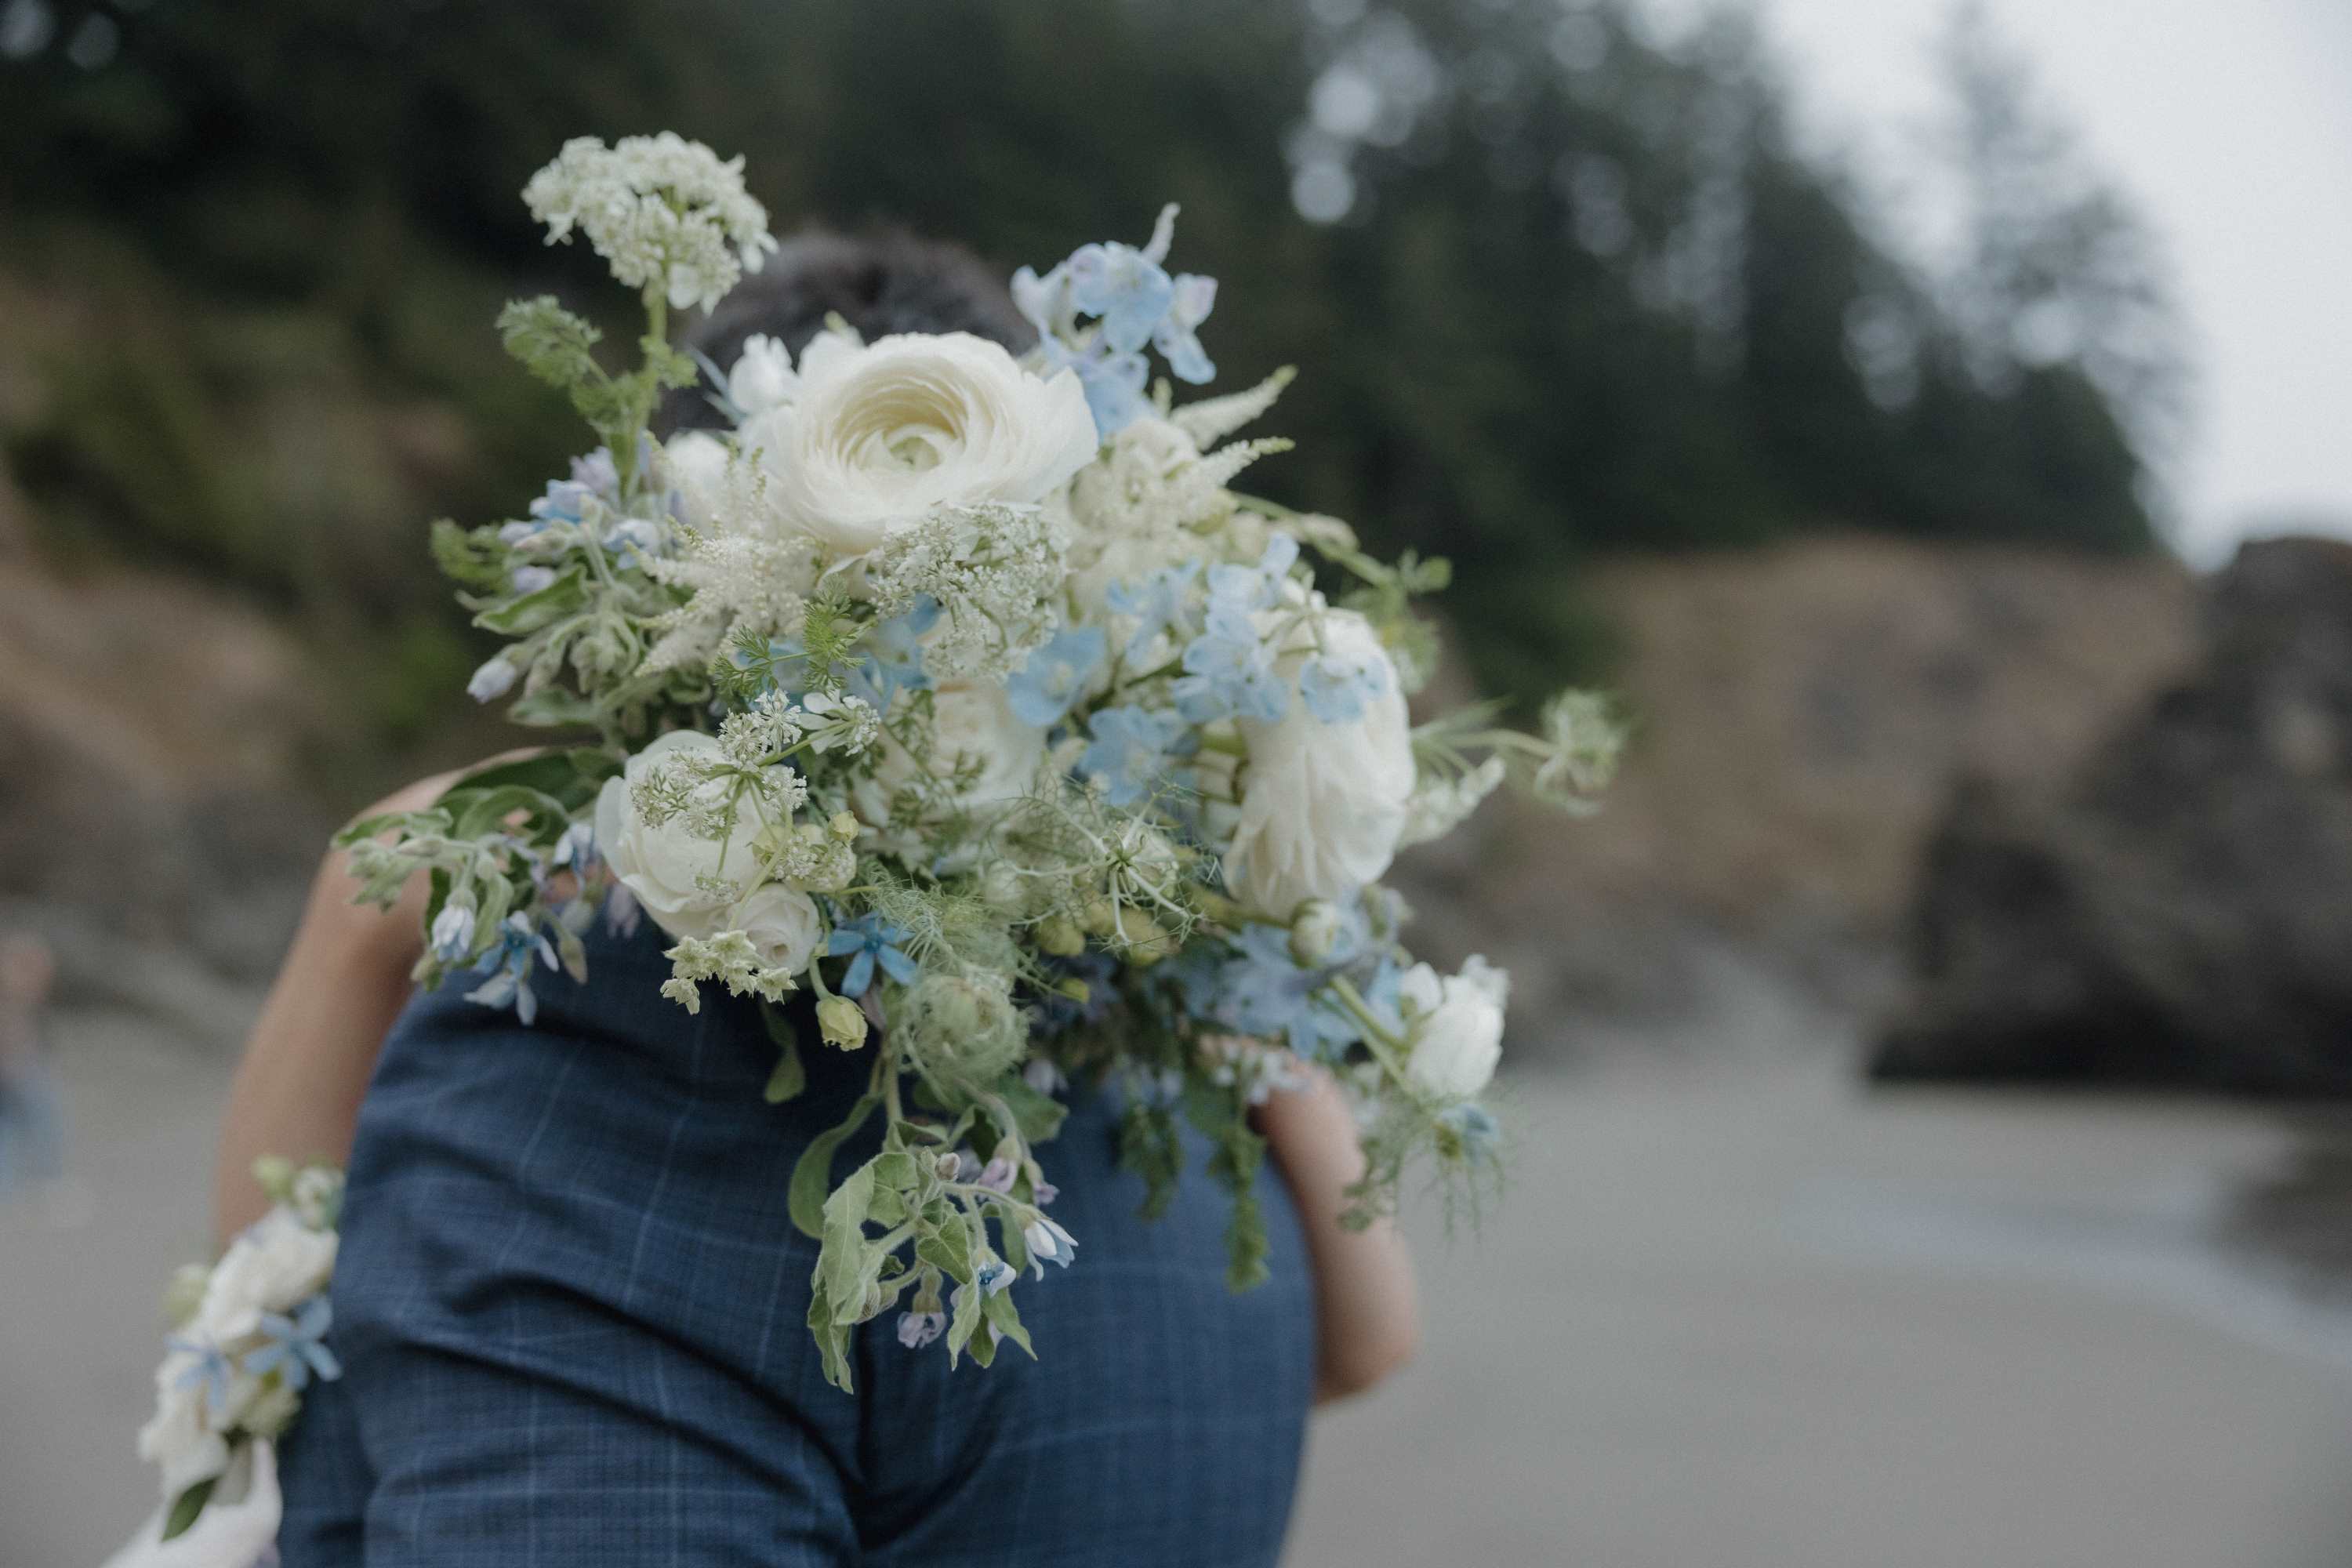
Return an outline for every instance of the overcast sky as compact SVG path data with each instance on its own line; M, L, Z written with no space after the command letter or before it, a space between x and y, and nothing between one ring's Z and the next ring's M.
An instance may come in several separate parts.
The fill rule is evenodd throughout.
M1988 0L2001 32L2033 60L2045 92L2167 242L2195 350L2198 402L2189 446L2173 458L2183 551L2202 563L2223 557L2235 539L2286 520L2334 519L2336 531L2352 529L2352 0ZM1913 164L1906 133L1934 105L1929 45L1948 11L1948 0L1755 0L1791 70L1814 135L1851 149L1881 181L1904 182ZM1698 0L1657 0L1662 10L1690 9Z

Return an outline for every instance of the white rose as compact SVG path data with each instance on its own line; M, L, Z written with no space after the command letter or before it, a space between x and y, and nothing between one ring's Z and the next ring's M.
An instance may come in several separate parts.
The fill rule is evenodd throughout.
M1331 609L1320 616L1324 643L1336 657L1377 659L1388 676L1359 721L1328 724L1314 718L1296 689L1297 674L1311 651L1302 646L1276 660L1277 675L1291 690L1283 718L1275 721L1244 719L1237 723L1247 752L1236 825L1223 862L1227 885L1235 897L1260 912L1285 921L1307 898L1341 902L1388 869L1397 847L1416 777L1406 708L1399 682L1371 625L1354 612Z
M197 1337L222 1344L256 1332L262 1312L281 1313L323 1290L332 1272L337 1251L336 1235L310 1229L287 1210L276 1208L235 1239L214 1269L191 1326Z
M1038 503L1094 457L1099 443L1076 374L1065 371L1047 380L1023 369L1001 345L969 334L887 336L865 346L835 334L820 334L803 355L798 399L747 420L740 434L746 447L759 450L778 509L791 523L843 554L863 553L940 505L989 501Z
M756 889L729 911L722 926L745 932L767 965L797 973L806 968L814 952L823 922L817 907L806 892L772 882Z
M800 389L800 378L792 366L790 353L779 340L763 334L748 337L727 379L727 394L743 420L795 400Z
M730 455L727 443L707 431L694 430L678 433L663 449L670 484L678 498L680 513L688 523L698 528L708 527L726 481Z
M868 820L880 825L887 820L887 801L925 772L942 781L970 768L977 773L965 788L940 802L943 809L971 809L1015 800L1029 792L1046 756L1045 731L1023 722L1012 712L1005 687L992 682L941 682L932 694L931 731L926 757L919 761L885 731L870 788L861 792L860 803Z
M699 731L679 731L664 734L627 760L622 777L607 781L597 802L595 823L596 844L616 877L664 931L674 937L706 938L726 928L729 908L744 896L759 868L752 845L761 826L753 814L742 812L725 843L696 836L677 817L656 826L646 824L635 812L631 790L660 759L685 752L719 753L719 742Z
M1450 1100L1468 1099L1485 1089L1499 1062L1508 975L1474 954L1457 974L1441 979L1427 963L1417 963L1402 977L1398 993L1412 1040L1405 1073L1413 1082L1433 1094Z

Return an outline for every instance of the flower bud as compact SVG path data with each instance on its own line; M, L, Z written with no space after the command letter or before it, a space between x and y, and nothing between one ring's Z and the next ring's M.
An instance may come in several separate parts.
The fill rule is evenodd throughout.
M209 1284L211 1270L205 1264L182 1265L173 1275L163 1300L163 1315L167 1327L175 1331L184 1327L194 1319L202 1303Z
M1097 897L1089 901L1083 911L1081 922L1087 933L1099 937L1108 937L1115 931L1118 915L1117 909L1108 899Z
M1327 962L1337 946L1342 931L1342 913L1333 902L1320 898L1303 900L1295 910L1290 925L1289 949L1293 961L1304 968L1314 968Z
M860 830L859 823L854 814L845 809L834 814L827 825L827 829L834 837L845 842L855 839Z
M821 1032L825 1044L845 1051L857 1049L866 1043L868 1033L868 1020L860 1005L848 997L836 994L824 997L818 1003L816 1011Z
M289 1194L297 1170L291 1161L278 1155L264 1155L255 1161L252 1169L254 1178L264 1193L275 1202L286 1202Z
M1035 929L1036 944L1041 951L1055 956L1074 957L1084 952L1087 935L1076 921L1064 915L1056 915L1041 921Z

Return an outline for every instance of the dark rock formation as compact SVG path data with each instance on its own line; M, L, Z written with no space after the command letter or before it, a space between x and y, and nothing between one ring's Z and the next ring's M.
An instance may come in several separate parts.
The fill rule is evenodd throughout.
M1912 994L1871 1063L1876 1077L2092 1080L2261 1092L2352 1093L2352 544L2300 539L2250 543L2209 590L2204 654L2191 673L2125 726L2067 785L2043 794L1973 784L1958 791L1928 852L1911 936Z

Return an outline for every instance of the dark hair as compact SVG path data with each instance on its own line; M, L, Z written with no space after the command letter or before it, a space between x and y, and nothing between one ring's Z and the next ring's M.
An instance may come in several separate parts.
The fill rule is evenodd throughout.
M867 340L893 333L963 331L994 341L1017 353L1034 344L1034 335L998 274L961 246L893 232L863 238L810 230L785 240L759 273L748 275L686 339L686 345L725 371L732 366L748 337L762 334L777 339L796 357L830 315L837 313ZM726 423L701 384L667 393L653 422L656 434L666 437L678 430L721 427Z

